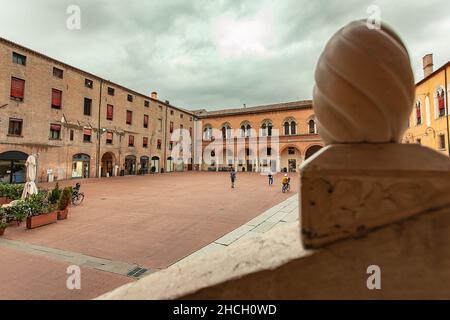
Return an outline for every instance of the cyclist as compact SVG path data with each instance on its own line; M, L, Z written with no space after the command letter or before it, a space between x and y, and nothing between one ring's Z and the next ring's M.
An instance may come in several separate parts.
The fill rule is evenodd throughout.
M282 188L283 192L289 190L290 184L290 179L287 174L285 174L282 179Z

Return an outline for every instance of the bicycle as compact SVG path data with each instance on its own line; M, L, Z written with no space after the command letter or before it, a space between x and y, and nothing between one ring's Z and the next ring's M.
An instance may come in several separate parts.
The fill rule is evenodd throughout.
M80 183L77 183L73 189L72 196L72 203L75 207L76 206L80 205L83 201L85 196L83 192L80 192L80 187L81 187Z

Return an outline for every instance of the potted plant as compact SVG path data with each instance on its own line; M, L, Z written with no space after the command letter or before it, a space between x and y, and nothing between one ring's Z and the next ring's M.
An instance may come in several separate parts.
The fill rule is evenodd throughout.
M57 204L61 196L62 191L59 187L58 181L55 186L50 192L48 198L49 203L53 204Z
M7 204L11 202L13 200L9 198L9 197L11 193L11 189L12 185L7 183L0 183L0 206L4 204Z
M67 219L68 213L68 207L70 203L72 195L72 188L70 187L65 187L63 190L58 203L58 211L57 216L58 220L63 220Z
M4 208L6 215L6 222L10 225L15 224L20 225L27 217L29 213L29 208L27 204L23 201L22 200L20 201L14 201Z
M24 201L28 207L27 228L31 229L50 224L57 222L57 215L56 206L49 204L46 197L48 193L40 191L38 194L33 195L28 199Z

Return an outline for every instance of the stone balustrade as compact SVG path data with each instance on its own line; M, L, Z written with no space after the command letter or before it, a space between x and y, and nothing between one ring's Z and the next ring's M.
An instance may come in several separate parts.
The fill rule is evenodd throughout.
M319 131L327 146L302 164L300 192L300 223L277 229L258 237L220 251L190 259L103 295L100 299L360 299L382 298L393 299L450 298L450 175L450 159L430 149L416 145L399 144L414 102L414 83L408 53L398 35L385 25L381 25L381 29L368 29L364 21L355 21L338 31L328 43L317 64L313 106L317 116ZM374 271L378 273L378 283L373 284L371 276Z

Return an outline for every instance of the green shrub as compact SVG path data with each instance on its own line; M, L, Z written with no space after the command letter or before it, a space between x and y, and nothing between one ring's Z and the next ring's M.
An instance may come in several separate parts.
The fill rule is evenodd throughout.
M31 195L28 199L24 200L25 204L28 208L28 216L37 216L39 215L48 213L50 208L49 203L47 197L48 194L47 191L43 191L39 190L38 194Z
M71 201L72 193L72 187L68 186L70 187L65 187L63 190L59 201L58 208L61 211L65 210L67 208Z
M0 207L0 229L6 229L8 226L8 221L6 211L4 208Z
M21 197L23 192L24 186L24 184L18 184L0 183L0 196L9 198L12 200L19 200Z
M55 186L52 190L51 189L48 199L51 204L57 204L61 196L62 192L63 191L59 188L59 184L57 182Z
M14 206L4 207L4 209L3 207L6 220L7 223L15 221L19 223L19 224L26 219L29 214L29 208L25 201L18 201L18 202L13 205Z

